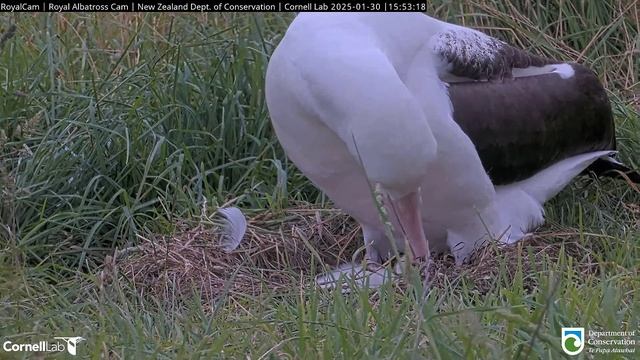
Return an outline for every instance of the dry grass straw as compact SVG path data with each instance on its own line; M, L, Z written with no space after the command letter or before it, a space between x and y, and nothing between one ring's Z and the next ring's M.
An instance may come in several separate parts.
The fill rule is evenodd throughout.
M286 216L281 220L271 220L276 216L282 218L282 214L262 213L249 220L249 228L239 248L231 253L225 253L222 248L218 229L197 225L191 227L186 223L181 223L173 235L142 238L139 246L119 251L107 259L100 277L100 286L112 278L114 273L131 283L140 293L167 299L176 293L189 296L195 291L201 294L205 302L212 301L221 294L254 296L265 291L284 291L293 287L305 275L314 271L322 271L322 264L331 267L352 257L360 244L359 229L349 218L336 211L307 208L294 208L286 211Z
M265 292L285 293L300 286L307 287L314 286L312 276L343 262L362 259L360 228L348 217L335 210L309 208L305 206L286 210L285 214L260 213L249 220L249 229L241 246L234 252L227 254L221 248L218 229L182 223L171 237L159 235L142 239L139 246L119 251L107 259L99 278L99 287L108 286L114 276L133 285L141 295L150 295L159 299L172 300L178 295L190 297L195 292L201 294L203 303L211 303L221 296L228 295L232 297L255 296ZM597 246L594 242L580 241L581 235L574 229L552 228L548 226L537 234L513 245L489 244L479 251L468 264L457 268L449 255L436 256L431 269L431 286L455 291L462 286L473 287L480 295L494 291L501 278L511 280L520 274L527 289L533 290L536 285L536 274L545 269L545 264L557 262L561 259L574 258L576 271L586 275L598 272L598 263L593 256ZM638 209L631 203L628 210ZM405 288L401 280L398 289Z
M581 260L576 264L576 271L585 274L591 274L597 271L598 265L596 261L592 259L592 249L586 247L579 242L580 234L573 229L555 230L548 229L534 235L530 236L515 244L503 244L493 243L485 246L473 256L470 262L460 267L456 267L451 256L441 257L435 261L431 276L433 286L452 289L458 288L464 281L480 294L486 294L494 290L500 276L504 276L506 280L513 280L522 273L524 287L532 292L537 285L537 274L545 270L545 263L557 263L561 257L570 257Z

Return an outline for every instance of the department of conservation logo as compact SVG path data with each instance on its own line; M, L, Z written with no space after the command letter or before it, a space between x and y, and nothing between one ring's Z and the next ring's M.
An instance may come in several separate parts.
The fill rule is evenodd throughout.
M576 355L580 353L584 349L585 341L585 333L584 328L580 327L562 327L562 334L561 341L563 351L569 355Z

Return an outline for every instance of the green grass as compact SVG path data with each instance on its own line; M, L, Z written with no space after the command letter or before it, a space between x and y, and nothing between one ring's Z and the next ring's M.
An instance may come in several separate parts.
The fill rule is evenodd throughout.
M139 236L172 233L179 221L196 219L231 200L252 215L269 210L277 220L285 218L287 208L301 202L323 207L331 204L287 161L272 132L264 99L264 73L269 56L293 15L285 14L0 14L0 32L15 22L17 31L0 52L0 309L0 339L26 342L61 336L83 336L88 340L78 345L79 353L93 358L188 357L253 358L560 358L560 327L574 326L613 331L640 329L640 215L640 195L623 182L579 180L546 206L549 223L567 226L579 234L575 240L590 251L582 257L565 255L539 263L537 273L516 268L511 278L503 268L487 294L478 292L470 281L431 291L426 299L416 300L420 284L410 284L404 292L385 288L371 298L364 290L348 296L319 292L311 286L293 288L288 292L226 298L203 306L197 294L185 301L139 296L134 284L122 280L102 290L93 285L105 255L139 242ZM637 93L640 70L638 5L630 1L578 2L556 0L539 2L479 1L472 5L457 1L432 1L432 15L479 28L546 55L585 62L600 74L614 101L621 159L640 168L640 118L629 97ZM580 272L581 263L596 262L597 272Z

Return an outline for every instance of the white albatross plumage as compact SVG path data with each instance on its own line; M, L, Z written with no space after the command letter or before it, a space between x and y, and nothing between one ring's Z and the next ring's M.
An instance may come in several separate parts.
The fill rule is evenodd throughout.
M276 134L287 155L310 180L362 226L367 262L380 263L393 254L393 245L403 252L406 238L414 261L421 262L432 251L451 250L457 263L461 263L482 243L490 238L513 243L543 222L543 203L562 189L572 179L598 158L609 155L612 151L598 151L574 156L553 165L522 181L495 188L481 162L474 145L453 119L451 103L445 82L468 78L482 79L503 76L530 76L539 73L556 73L564 79L573 76L572 68L566 64L537 64L529 59L509 59L502 47L507 45L480 32L440 21L419 13L302 13L297 16L271 57L266 76L266 100ZM385 203L393 221L395 245L387 239L370 187L378 185L387 196Z

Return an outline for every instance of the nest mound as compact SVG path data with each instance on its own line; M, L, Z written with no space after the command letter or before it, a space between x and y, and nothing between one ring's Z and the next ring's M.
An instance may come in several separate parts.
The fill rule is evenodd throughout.
M281 214L263 213L248 220L248 229L240 246L230 254L223 251L219 228L185 223L178 224L177 229L172 235L157 235L142 239L138 246L118 251L106 258L98 280L99 288L108 285L114 278L123 279L132 284L139 293L151 295L163 299L175 298L176 294L190 296L196 291L203 297L203 301L209 302L224 294L256 296L266 290L279 292L296 287L303 276L316 272L322 272L323 266L332 267L352 259L361 245L361 237L358 225L349 218L336 210L299 208L287 210Z
M199 293L204 303L211 303L220 296L255 296L265 292L285 292L303 286L314 286L312 276L346 262L362 259L362 242L359 226L348 217L336 210L300 208L286 210L281 214L264 213L249 219L249 227L241 245L232 253L225 253L222 248L218 229L201 225L180 224L174 235L143 238L138 246L120 251L107 258L98 279L99 287L107 286L116 278L130 282L140 294L163 299L174 299L180 295L192 296L194 292ZM500 272L512 278L520 271L527 287L532 288L536 286L534 274L543 270L545 261L557 261L561 255L578 259L577 271L591 273L597 271L597 263L592 258L593 250L585 248L578 240L580 236L575 230L558 231L548 228L539 233L512 245L489 244L477 253L468 264L456 268L451 256L444 255L434 258L429 277L433 287L453 289L460 283L471 284L479 293L486 293L493 290Z

